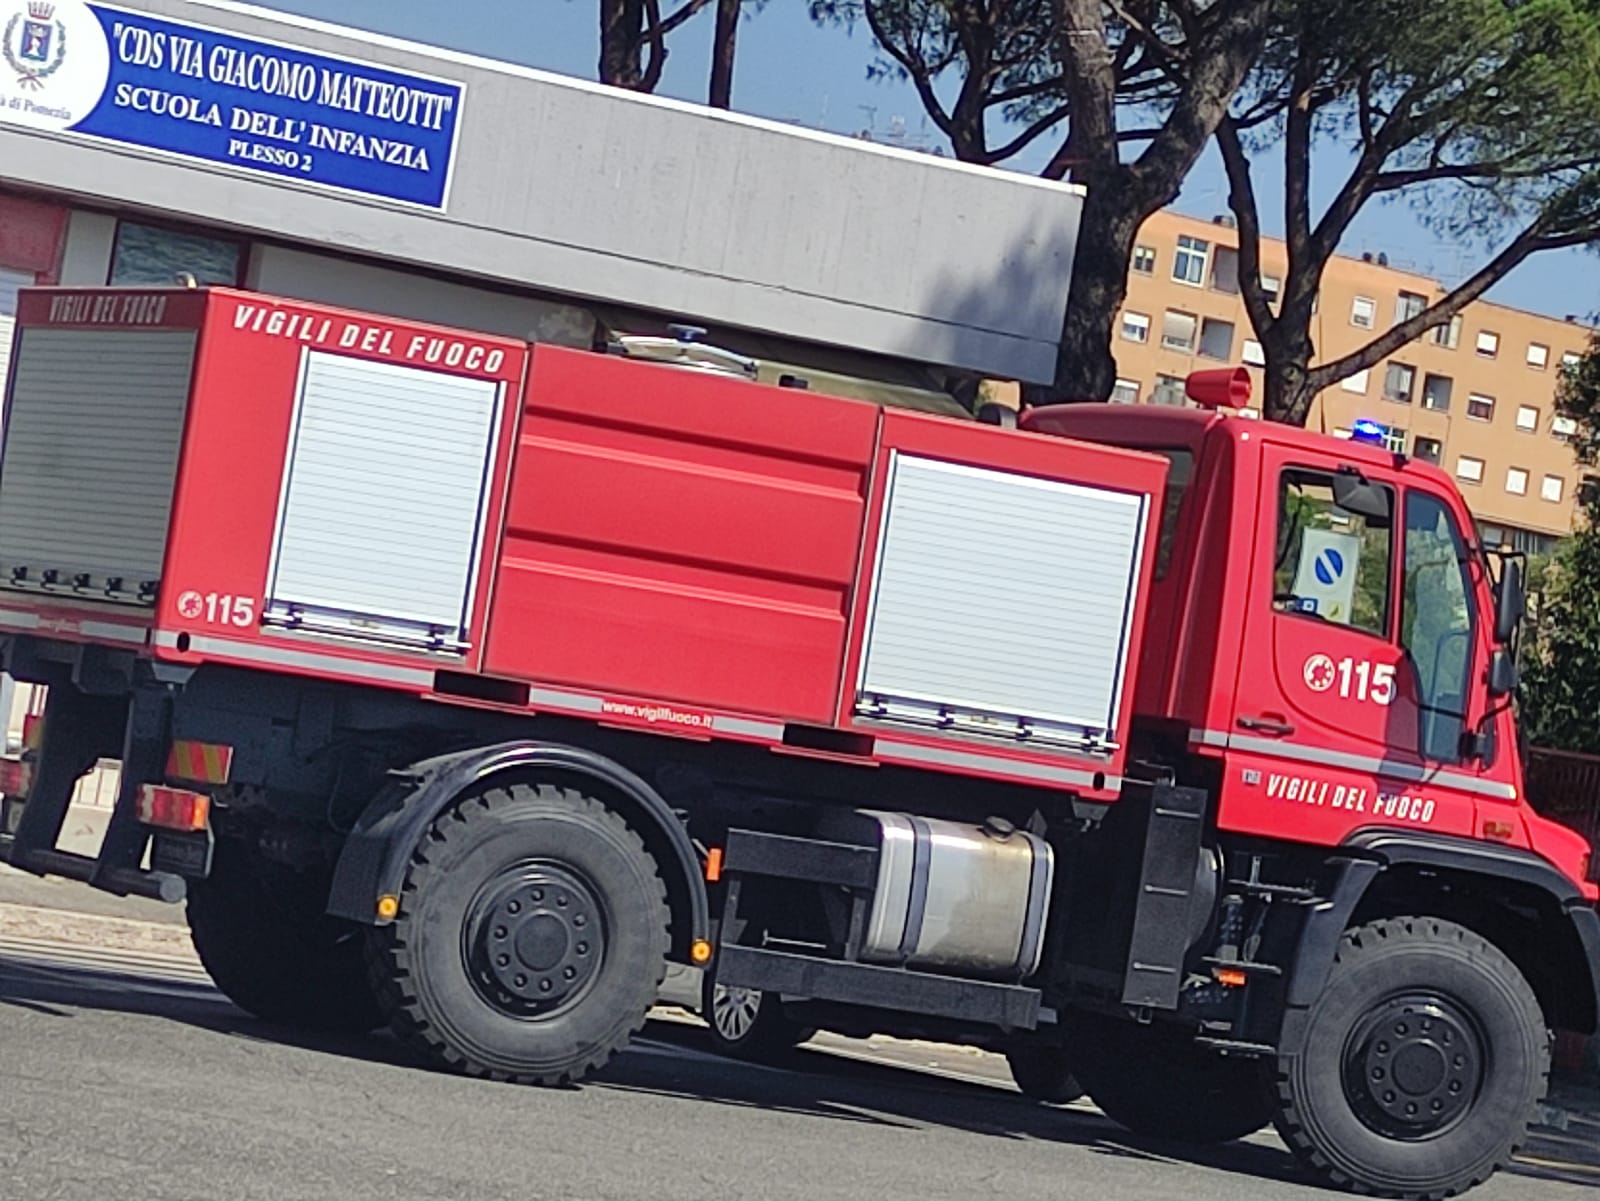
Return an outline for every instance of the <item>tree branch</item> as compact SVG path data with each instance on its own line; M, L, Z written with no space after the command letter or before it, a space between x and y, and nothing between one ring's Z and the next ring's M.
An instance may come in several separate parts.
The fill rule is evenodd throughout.
M1266 340L1276 322L1268 304L1260 277L1261 233L1258 204L1254 191L1250 165L1232 120L1226 117L1219 123L1216 136L1230 187L1229 200L1239 236L1238 273L1242 298L1251 324L1259 339Z

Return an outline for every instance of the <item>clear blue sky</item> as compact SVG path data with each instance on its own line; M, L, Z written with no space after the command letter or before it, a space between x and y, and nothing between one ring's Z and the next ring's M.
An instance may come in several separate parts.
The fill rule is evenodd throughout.
M942 142L908 84L867 79L874 48L869 31L819 28L806 17L804 0L772 0L742 26L734 90L734 107L745 112L850 134L871 126L883 141L902 128L907 142L931 147ZM590 79L595 78L598 53L597 1L591 0L257 0L268 7ZM1483 246L1463 247L1433 237L1402 204L1369 205L1341 248L1342 253L1387 252L1392 262L1454 284L1486 258ZM1600 264L1591 252L1571 251L1537 256L1490 292L1491 299L1559 317L1571 314L1587 317L1600 310ZM660 94L699 102L705 97L712 15L708 9L672 36ZM1203 218L1227 211L1225 183L1216 153L1211 150L1189 179L1177 207ZM1257 166L1257 188L1268 233L1281 232L1281 173L1271 157ZM1325 194L1337 187L1342 155L1335 149L1324 155L1316 189ZM1036 171L1055 144L1041 141L1013 166Z

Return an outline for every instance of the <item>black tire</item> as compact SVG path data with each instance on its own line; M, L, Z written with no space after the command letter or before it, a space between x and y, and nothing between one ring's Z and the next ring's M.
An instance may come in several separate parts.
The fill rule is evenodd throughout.
M1022 1094L1037 1101L1059 1104L1069 1103L1083 1096L1084 1091L1074 1073L1071 1059L1065 1047L1041 1043L1011 1048L1005 1053L1013 1080Z
M400 1039L433 1064L475 1076L519 1083L553 1085L576 1081L601 1068L641 1028L664 975L670 917L656 864L635 832L600 802L569 789L518 784L464 797L438 818L413 852L396 921L372 932L374 982Z
M366 967L364 927L325 915L328 886L326 876L301 874L266 861L243 845L225 840L218 842L210 879L190 881L186 910L191 936L200 960L220 990L241 1008L267 1021L298 1028L362 1033L383 1023L383 1013L371 989Z
M1547 1086L1551 1052L1546 1021L1533 990L1511 960L1493 944L1460 925L1438 918L1402 917L1374 922L1344 935L1328 983L1309 1013L1300 1050L1281 1056L1276 1075L1277 1128L1305 1168L1323 1183L1360 1192L1429 1200L1465 1192L1507 1164L1523 1143Z
M702 978L701 1015L709 1029L713 1048L723 1056L757 1062L769 1062L781 1059L814 1035L816 1029L803 1026L788 1018L783 1011L779 997L752 989L726 988L716 983L714 968L704 972Z
M1217 1055L1197 1045L1185 1030L1093 1017L1076 1023L1069 1046L1077 1079L1094 1103L1112 1120L1138 1135L1197 1145L1213 1144L1244 1138L1268 1125L1273 1112L1261 1065L1255 1060Z

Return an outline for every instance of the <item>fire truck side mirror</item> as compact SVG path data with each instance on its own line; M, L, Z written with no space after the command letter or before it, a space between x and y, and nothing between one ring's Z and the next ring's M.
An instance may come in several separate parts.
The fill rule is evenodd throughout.
M1507 557L1502 563L1499 585L1496 591L1495 639L1498 643L1507 644L1512 641L1525 614L1526 606L1522 563L1520 559Z
M1492 651L1488 669L1487 688L1489 694L1493 699L1508 696L1515 691L1518 681L1518 674L1514 657L1508 648L1501 646Z

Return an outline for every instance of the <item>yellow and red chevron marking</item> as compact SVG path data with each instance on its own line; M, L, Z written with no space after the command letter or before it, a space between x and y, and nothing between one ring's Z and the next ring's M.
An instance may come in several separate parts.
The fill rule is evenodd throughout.
M169 754L166 773L169 778L191 782L217 785L226 784L230 776L233 751L231 746L205 743L189 740L180 740L173 743Z

